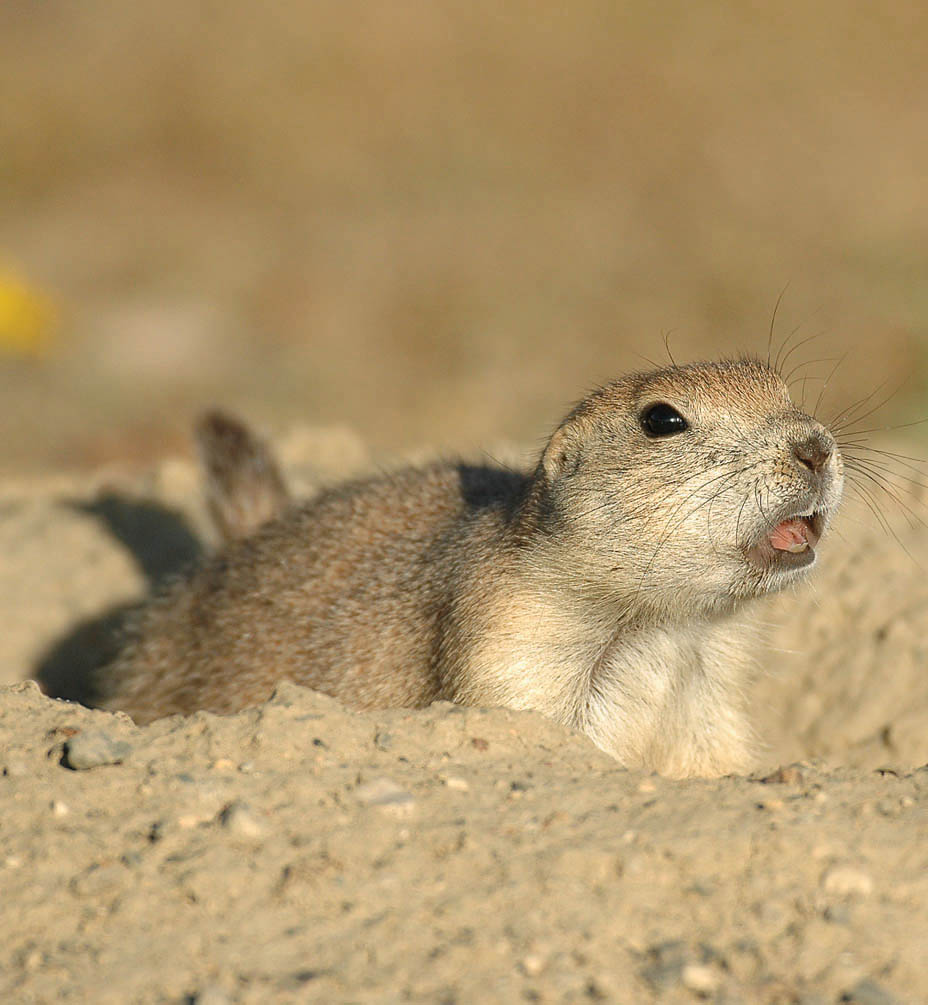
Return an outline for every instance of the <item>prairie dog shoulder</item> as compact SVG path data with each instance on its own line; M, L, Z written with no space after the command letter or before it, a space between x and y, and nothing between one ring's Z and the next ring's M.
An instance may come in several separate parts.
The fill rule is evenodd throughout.
M677 775L718 774L748 766L752 736L739 700L745 670L743 612L750 602L804 576L840 498L843 476L840 454L828 429L796 408L778 374L755 359L672 367L622 378L588 395L563 419L531 471L441 463L350 484L295 507L283 491L255 492L254 479L237 479L233 462L226 485L249 484L248 494L273 503L248 510L273 517L255 532L236 541L146 609L121 657L106 673L115 706L141 720L202 708L225 713L263 700L282 677L314 687L355 706L423 705L439 698L538 710L580 729L625 764Z

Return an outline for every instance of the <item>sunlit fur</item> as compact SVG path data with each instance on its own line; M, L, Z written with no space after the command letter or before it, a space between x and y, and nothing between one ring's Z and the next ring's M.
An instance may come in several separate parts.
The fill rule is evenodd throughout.
M203 708L225 713L262 701L283 677L324 691L356 707L423 706L436 699L534 709L581 730L623 764L676 776L715 775L749 768L753 744L742 701L750 631L743 619L747 602L796 581L806 570L762 567L746 553L780 521L815 508L825 526L841 498L842 461L830 432L794 406L778 373L756 359L686 365L627 376L590 394L563 420L531 473L445 462L343 486L285 513L225 550L145 609L122 656L105 674L111 705L141 720ZM684 433L648 438L641 427L641 412L658 401L672 405L688 420ZM797 458L796 448L811 438L830 454L820 470L812 471Z

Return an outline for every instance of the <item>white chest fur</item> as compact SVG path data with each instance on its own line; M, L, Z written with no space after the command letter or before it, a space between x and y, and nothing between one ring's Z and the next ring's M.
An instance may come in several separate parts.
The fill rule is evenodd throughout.
M456 700L477 704L500 704L515 708L534 709L585 732L596 744L627 767L655 771L668 776L717 775L746 770L751 762L752 735L742 710L742 691L747 680L749 628L734 618L690 622L686 627L654 628L618 632L606 625L592 630L589 612L582 616L540 598L510 597L510 602L497 608L495 621L473 646Z
M646 629L621 638L610 649L592 677L584 711L578 725L603 749L628 766L654 770L668 776L717 775L748 769L751 759L752 735L742 708L749 661L746 655L748 632L741 623L728 619L723 622L694 623L685 629Z

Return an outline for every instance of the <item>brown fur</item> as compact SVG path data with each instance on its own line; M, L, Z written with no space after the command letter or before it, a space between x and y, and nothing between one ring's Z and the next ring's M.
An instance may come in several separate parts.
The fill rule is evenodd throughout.
M126 650L105 675L113 694L108 704L141 720L203 708L224 714L265 700L281 678L308 685L356 707L423 706L437 699L538 710L585 732L624 763L680 776L742 770L751 762L751 735L739 697L746 677L745 602L797 580L804 569L762 566L746 557L752 544L787 517L815 507L826 522L841 495L841 461L829 432L794 407L779 376L760 362L748 360L679 367L623 378L586 397L558 427L532 473L444 462L347 485L286 511L252 535L235 542L149 606L136 625ZM691 428L677 435L651 439L642 432L641 414L656 402L667 402L686 416Z
M226 541L247 537L265 523L284 512L290 503L290 496L275 459L264 441L233 417L217 411L205 413L196 425L195 434L204 475L206 504L214 523Z

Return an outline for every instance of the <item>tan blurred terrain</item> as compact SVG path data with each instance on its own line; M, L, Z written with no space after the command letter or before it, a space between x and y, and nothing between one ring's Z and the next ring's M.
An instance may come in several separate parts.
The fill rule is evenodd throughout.
M928 10L922 4L840 5L454 3L180 4L29 3L7 0L0 7L0 260L55 301L60 322L44 357L0 343L0 470L34 470L158 456L182 442L190 417L204 402L224 402L279 430L299 421L348 424L379 450L420 443L460 450L501 438L534 441L585 386L660 354L667 329L678 357L766 348L767 325L778 293L788 283L777 335L826 333L792 359L849 355L828 394L834 409L881 383L908 382L886 411L886 422L924 415L924 358L928 327L928 132L926 128Z

